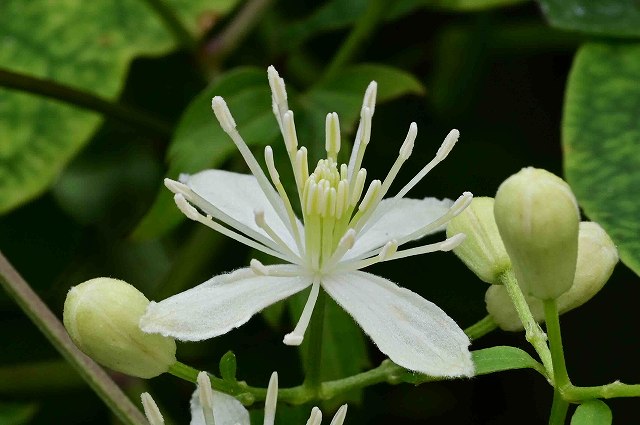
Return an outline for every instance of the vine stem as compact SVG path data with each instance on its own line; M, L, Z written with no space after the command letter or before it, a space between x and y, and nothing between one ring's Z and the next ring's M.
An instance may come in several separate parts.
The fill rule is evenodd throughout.
M53 313L31 288L0 251L0 284L52 344L76 370L120 420L126 425L149 425L145 418L103 369L92 360L81 352L70 339L63 325ZM44 375L41 379L48 379Z
M0 68L0 86L32 93L61 101L106 115L145 132L168 138L173 134L170 126L140 110L106 100L96 95L47 79L39 78L18 73L5 69Z
M174 9L169 6L162 0L142 0L158 15L165 27L172 35L178 44L191 51L195 51L197 47L198 41L184 25L179 16L175 13Z
M256 25L264 12L273 2L273 0L247 0L242 7L234 17L221 32L210 40L206 42L203 48L203 54L210 67L214 69L241 43Z
M564 398L564 390L572 386L567 372L562 343L560 326L556 300L551 298L548 300L543 300L545 316L545 321L549 339L549 345L553 362L554 392L553 401L549 421L549 425L561 425L565 423L569 403Z
M355 25L345 41L334 56L324 72L323 79L329 79L337 74L340 69L342 69L361 47L384 15L385 8L388 3L384 0L370 0L367 8L365 12L357 21Z
M553 366L552 357L549 348L546 343L547 336L533 317L527 302L519 286L512 270L508 270L500 275L499 280L505 287L513 303L519 317L524 327L526 340L531 344L538 354L547 372L547 375L551 380L553 376Z

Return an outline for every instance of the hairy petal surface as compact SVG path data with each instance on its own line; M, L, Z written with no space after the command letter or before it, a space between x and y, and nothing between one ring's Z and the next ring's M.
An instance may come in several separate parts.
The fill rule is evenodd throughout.
M211 169L187 177L184 181L196 195L207 202L198 204L205 212L215 217L215 213L210 207L207 211L207 203L234 219L255 231L268 237L264 230L256 225L254 211L259 210L264 211L265 219L267 223L288 246L295 250L295 243L287 227L280 218L261 189L255 176L219 170ZM237 228L232 221L224 221L230 226Z
M213 390L213 415L216 424L227 424L232 425L236 424L243 425L250 425L250 418L248 410L236 399L232 396ZM200 401L198 390L193 393L190 403L191 417L190 425L206 425L205 420Z
M443 376L447 377L470 376L474 375L474 367L468 347L470 343L469 339L453 320L440 308L411 291L400 287L388 280L368 273L358 271L325 276L321 284L329 295L351 315L384 354L397 364L408 369L433 376Z
M191 289L168 298L158 303L151 302L140 322L141 329L148 333L157 333L188 341L198 341L221 335L247 322L255 313L272 304L304 289L311 284L312 279L304 270L292 265L265 266L270 273L287 272L295 275L291 277L257 275L249 268L240 269L231 273L216 276L206 282Z
M412 233L422 228L436 220L446 213L453 203L450 199L441 200L434 198L415 199L403 198L399 199L388 198L381 201L376 210L369 219L363 230L358 237L352 249L345 254L346 259L353 258L368 251L382 246L392 239L399 239ZM428 233L429 234L444 230L446 224L439 227Z

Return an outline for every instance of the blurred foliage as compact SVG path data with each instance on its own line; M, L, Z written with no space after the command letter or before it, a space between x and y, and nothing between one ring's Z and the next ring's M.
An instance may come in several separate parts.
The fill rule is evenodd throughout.
M638 273L638 157L639 53L636 45L591 37L637 37L640 26L636 1L406 0L393 2L348 64L328 79L323 73L369 6L369 1L274 2L248 27L252 30L218 68L206 69L219 37L253 0L237 5L235 1L164 0L199 44L194 53L184 46L148 0L79 1L11 0L0 3L0 211L0 248L58 315L68 287L100 274L128 280L154 299L163 298L216 274L245 265L249 253L245 247L181 220L161 179L214 166L244 172L244 164L210 113L211 96L224 95L246 141L260 154L264 145L273 143L277 162L285 157L271 109L265 67L274 63L286 81L300 139L315 157L323 148L324 115L339 112L345 145L352 138L363 91L372 78L379 82L379 100L365 164L371 176L385 175L412 120L420 129L414 152L398 178L405 181L426 164L450 128L460 128L463 137L451 156L414 190L413 196L455 197L465 189L479 195L493 195L500 182L523 166L533 165L561 174L560 132L564 89L574 53L583 42L571 73L562 128L567 176L589 218L600 221L619 245L624 261ZM515 371L460 381L391 386L381 384L350 395L349 424L418 423L536 424L545 421L552 391L536 373ZM4 342L0 354L0 424L114 424L102 402L84 386L6 295L0 291L0 331ZM616 380L639 381L638 339L612 329L629 329L640 293L637 277L621 265L602 293L586 306L562 317L569 372L584 384ZM238 379L264 386L272 370L279 370L282 387L297 385L303 377L297 351L281 344L282 335L294 324L304 299L291 302L292 321L280 303L231 333L201 344L180 344L178 354L185 362L214 371L221 356L231 349L238 358ZM381 274L437 303L465 328L484 316L484 286L450 254L439 253L371 267ZM347 376L384 359L342 310L328 304L324 354L326 378ZM14 89L4 79L2 70L50 80L135 112L127 120ZM140 380L114 375L135 401L146 384L174 423L185 423L191 386L165 375L143 384ZM532 367L527 352L503 345L527 346L523 335L495 332L472 344L486 371ZM640 423L635 400L607 401L622 423ZM310 406L278 408L278 423L301 423ZM574 419L601 407L586 403L577 409ZM229 376L235 368L228 355L220 367ZM165 130L148 128L149 119Z
M591 219L599 222L617 243L622 261L640 275L640 205L632 194L640 193L640 158L638 146L640 141L640 53L640 44L609 45L593 43L582 46L576 58L569 79L563 124L563 141L565 152L565 168L568 180L575 192L580 204Z

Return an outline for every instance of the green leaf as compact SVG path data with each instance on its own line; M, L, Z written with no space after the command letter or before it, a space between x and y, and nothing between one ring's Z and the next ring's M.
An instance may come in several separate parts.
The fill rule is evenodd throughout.
M543 12L552 26L562 29L578 31L598 35L621 37L640 37L640 6L636 0L543 0L539 0Z
M476 350L471 352L476 369L475 376L510 370L530 368L536 370L544 376L545 372L543 366L535 360L527 353L519 348L508 346L497 346L484 349ZM407 371L400 377L403 381L414 384L419 384L425 382L434 381L433 377Z
M571 425L612 425L612 413L608 406L602 400L591 400L579 405L572 417L571 421Z
M494 8L511 6L524 3L531 0L421 0L425 6L451 11L464 12L469 12L480 11Z
M578 51L570 75L567 89L562 131L565 175L587 216L602 225L617 245L622 261L640 276L640 206L635 195L640 193L640 75L640 44L609 45L605 44L587 44Z
M354 24L356 20L364 14L370 0L352 0L348 1L338 0L333 0L324 3L308 16L287 26L283 31L282 39L287 40L286 49L290 50L298 47L317 34L342 29ZM419 8L430 8L456 12L472 12L524 3L531 0L397 0L388 4L384 20L388 22L395 20Z
M53 80L110 99L115 99L122 88L131 59L140 55L160 55L176 47L176 42L156 14L145 2L137 0L99 1L62 0L53 2L46 0L6 0L0 3L0 66L16 72ZM11 209L43 192L74 154L85 144L101 122L101 117L97 114L55 101L20 92L0 88L0 213ZM228 0L213 3L207 0L167 0L168 4L176 10L187 28L194 33L198 31L197 20L204 13L221 13L231 7L235 0Z
M236 150L235 146L220 126L211 110L211 100L215 95L224 97L236 121L238 130L247 144L251 146L262 146L273 142L280 133L271 108L271 100L266 71L253 68L240 68L225 74L204 90L192 101L183 114L175 132L166 157L170 167L166 177L177 179L181 173L193 173L206 169L220 167ZM133 238L144 239L156 237L178 225L184 218L175 205L170 192L163 185L159 191L154 203L133 234Z
M5 425L20 425L27 424L35 415L37 411L37 406L34 404L0 402L0 424Z

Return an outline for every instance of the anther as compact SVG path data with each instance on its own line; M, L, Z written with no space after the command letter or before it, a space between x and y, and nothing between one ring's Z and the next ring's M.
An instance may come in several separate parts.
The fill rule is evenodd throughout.
M277 372L273 372L270 378L268 386L267 391L265 402L264 415L264 425L273 425L275 420L276 407L277 403L278 389L278 376Z
M277 70L272 66L268 66L268 76L269 84L271 89L274 102L279 106L287 104L287 95L286 90L283 79L279 77Z
M362 194L364 187L367 173L366 169L362 168L358 171L356 178L355 183L351 197L350 202L352 206L355 206L359 200Z
M375 110L377 90L377 81L371 81L366 90L363 101L363 107L368 107L371 111L372 116Z
M460 132L456 129L452 129L445 138L442 144L438 150L436 154L436 158L440 161L446 158L453 148L457 142L460 136Z
M190 188L185 184L184 183L167 178L164 179L164 184L171 192L176 193L186 193L190 192Z
M219 96L215 96L212 100L212 108L214 113L222 128L226 133L230 133L234 131L236 127L236 124L230 112L226 103L223 98Z
M459 245L466 239L466 235L463 233L459 233L441 242L440 247L440 251L441 251L445 252L450 251L455 248Z
M277 186L280 181L278 172L275 166L272 147L266 145L264 154L265 156L265 160L269 174L275 186Z
M405 160L409 158L412 152L417 134L417 125L415 122L411 122L408 133L399 151L399 155L402 160Z
M145 415L150 424L151 425L164 425L164 420L162 415L159 410L157 405L149 393L145 392L141 394L141 399Z
M177 206L183 214L187 217L192 220L197 221L201 218L201 214L187 201L182 193L178 193L174 195L174 200Z
M333 112L327 115L326 120L325 133L326 131L326 139L325 146L328 157L329 158L333 159L334 163L337 159L337 155L340 149L340 130L339 119L337 113Z
M361 211L366 210L370 205L376 198L379 190L381 186L381 180L373 180L370 184L368 189L363 198L358 208L360 212Z
M450 209L449 213L452 218L460 214L465 209L469 206L473 199L473 193L466 191L456 200Z
M385 261L395 254L397 251L398 247L398 243L395 239L386 243L378 255L380 260L381 261Z
M211 382L207 372L202 371L198 374L197 379L197 383L199 399L202 407L202 411L204 416L206 425L215 425L213 414L213 391L211 386Z
M287 151L290 155L295 153L297 149L298 144L296 128L295 129L294 115L293 111L289 110L283 115L283 136L285 143Z
M265 265L258 260L256 259L251 259L250 263L250 267L253 272L257 275L262 276L268 276L270 275L269 270Z

